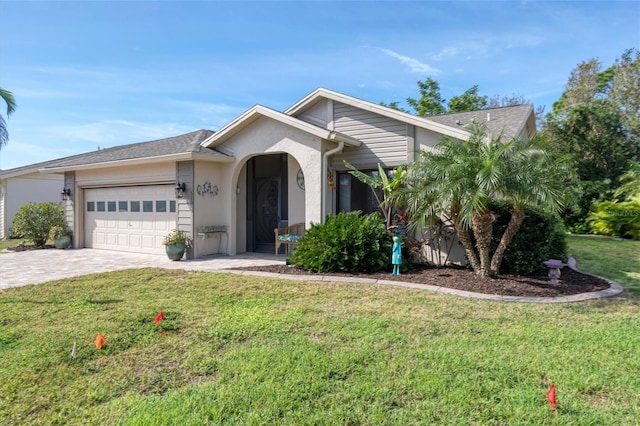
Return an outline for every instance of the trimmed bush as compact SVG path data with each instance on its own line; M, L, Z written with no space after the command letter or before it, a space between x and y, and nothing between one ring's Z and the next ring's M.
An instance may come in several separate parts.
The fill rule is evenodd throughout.
M535 209L527 208L525 212L525 218L519 230L505 252L499 273L506 274L529 275L544 267L543 262L550 259L558 259L567 260L567 248L565 230L563 224L558 216ZM493 224L493 235L491 253L495 251L511 217L512 207L508 202L492 201L489 207L496 216L496 220Z
M65 227L65 214L63 205L51 202L49 203L31 203L21 206L19 210L13 218L12 227L12 233L26 239L30 240L38 247L44 247L49 236L52 227L56 226Z
M300 239L298 245L289 259L288 263L306 270L317 272L374 272L390 268L392 242L391 237L387 232L384 220L378 213L364 215L359 211L327 216L325 224L313 224Z

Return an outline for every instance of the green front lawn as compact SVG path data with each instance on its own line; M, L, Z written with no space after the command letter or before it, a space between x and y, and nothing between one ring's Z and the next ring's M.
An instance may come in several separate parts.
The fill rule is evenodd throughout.
M119 424L128 425L241 424L325 424L329 425L390 424L544 424L567 425L602 424L635 424L640 416L640 305L631 297L561 305L533 305L487 302L407 289L377 286L279 280L232 275L146 269L102 274L13 289L0 294L0 424ZM552 382L557 386L558 410L550 409L545 395ZM108 339L100 352L92 343L99 331ZM168 317L159 327L152 321L160 309ZM77 359L71 360L72 343L77 342Z
M610 237L587 235L568 235L569 253L578 260L578 269L614 280L626 288L627 296L640 297L640 241L622 240L616 240Z

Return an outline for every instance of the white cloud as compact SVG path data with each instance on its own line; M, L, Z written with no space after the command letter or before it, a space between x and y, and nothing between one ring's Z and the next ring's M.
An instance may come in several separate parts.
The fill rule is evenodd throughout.
M461 57L467 60L479 57L488 57L501 53L506 50L512 49L534 47L541 45L546 41L545 37L534 34L507 34L509 35L483 37L475 35L471 38L466 40L460 40L456 44L447 46L434 53L428 55L433 61L439 61L452 58Z
M439 72L439 70L427 64L421 62L417 59L402 55L394 51L387 49L378 49L389 56L399 60L403 64L408 66L410 71L414 73L437 75Z

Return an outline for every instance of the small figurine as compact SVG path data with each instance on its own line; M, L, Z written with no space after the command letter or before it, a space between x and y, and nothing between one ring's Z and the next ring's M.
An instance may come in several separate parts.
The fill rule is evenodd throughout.
M393 236L392 258L393 270L392 275L400 275L400 265L402 264L401 245L400 241L400 237L396 235L397 236Z

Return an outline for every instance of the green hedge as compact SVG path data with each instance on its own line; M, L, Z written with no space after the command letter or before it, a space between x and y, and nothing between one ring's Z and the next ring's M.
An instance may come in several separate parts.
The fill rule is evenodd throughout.
M357 211L328 216L324 224L313 224L300 239L299 243L287 263L314 272L374 272L390 268L392 243L391 236L387 233L385 221L378 213L363 216L361 212Z
M543 262L550 259L559 259L566 260L567 252L566 233L562 222L558 216L536 209L529 208L525 210L525 218L519 230L505 252L500 270L500 274L508 274L529 275L543 267ZM497 247L501 237L511 217L512 207L508 202L492 201L490 205L490 210L496 214L496 220L493 225L492 255Z

